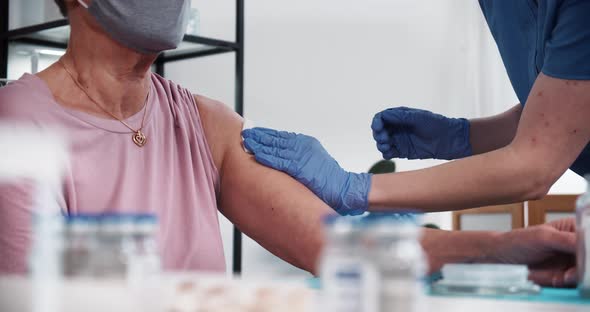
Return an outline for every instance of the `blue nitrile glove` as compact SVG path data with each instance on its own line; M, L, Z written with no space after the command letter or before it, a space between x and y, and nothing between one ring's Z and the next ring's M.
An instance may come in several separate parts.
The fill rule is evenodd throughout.
M450 118L424 110L404 107L386 109L375 115L371 126L378 150L382 153L384 159L398 158L417 159L444 159L448 160L461 158L473 155L470 140L470 126L469 121L463 118Z
M371 175L364 173L360 174L347 172L330 156L317 139L309 136L263 128L255 128L242 131L245 147L254 154L257 161L266 166L285 172L307 187L337 212L342 215L358 215L364 213L368 208L368 197L371 181Z

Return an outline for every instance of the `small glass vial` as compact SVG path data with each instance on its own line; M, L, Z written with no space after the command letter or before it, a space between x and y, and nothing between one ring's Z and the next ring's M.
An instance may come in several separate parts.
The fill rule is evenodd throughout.
M578 287L581 297L590 298L590 175L585 176L588 186L586 193L582 194L577 201L576 208L576 214L577 248L577 259L578 281Z
M97 239L98 227L98 221L95 217L88 215L74 215L66 217L65 223L64 240L64 246L62 252L62 262L64 275L69 278L90 277L93 275L93 263L95 255L99 252Z
M118 214L109 214L105 215L97 216L99 224L97 236L98 246L98 251L94 256L94 276L101 278L125 278L127 273L127 255L125 251L125 246L132 235L134 230L134 223L132 215Z
M359 218L331 216L324 221L326 242L321 259L320 270L322 286L321 299L321 311L344 312L375 312L377 294L376 279L376 272L362 252L361 243L362 222Z
M156 239L158 224L157 218L153 215L147 214L134 215L134 229L131 236L124 240L123 250L127 261L127 278L130 283L140 283L147 278L157 276L161 270L161 262L157 246Z
M99 252L95 257L95 274L104 277L132 279L137 280L148 275L159 273L160 267L160 260L157 248L156 240L157 218L149 214L108 214L100 217L98 236L98 244Z
M373 261L378 273L379 278L378 311L403 311L408 312L419 311L424 291L422 280L426 271L426 258L420 243L421 231L414 216L410 214L389 214L373 213L366 221L367 230L365 236L365 243L368 257Z

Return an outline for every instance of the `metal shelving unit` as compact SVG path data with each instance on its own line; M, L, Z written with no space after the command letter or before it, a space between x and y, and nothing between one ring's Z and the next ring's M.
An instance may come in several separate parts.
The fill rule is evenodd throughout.
M235 53L235 111L242 117L244 106L244 0L236 0L236 38L234 42L212 38L190 35L185 35L182 44L175 50L168 51L161 53L155 62L155 72L165 77L165 67L167 63L201 57L229 53ZM0 0L0 78L7 77L9 44L16 43L29 44L58 49L66 49L69 35L69 28L67 19L63 19L15 29L9 29L9 0ZM233 237L233 273L240 274L242 270L242 233L234 226Z

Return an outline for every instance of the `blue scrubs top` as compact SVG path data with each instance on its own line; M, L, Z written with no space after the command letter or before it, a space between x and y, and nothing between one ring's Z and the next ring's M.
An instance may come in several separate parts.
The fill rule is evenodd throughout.
M496 42L513 87L521 103L525 105L529 94L537 77L541 72L548 76L562 79L577 80L590 80L590 0L478 0L493 36ZM570 168L579 175L590 173L590 145L588 145Z

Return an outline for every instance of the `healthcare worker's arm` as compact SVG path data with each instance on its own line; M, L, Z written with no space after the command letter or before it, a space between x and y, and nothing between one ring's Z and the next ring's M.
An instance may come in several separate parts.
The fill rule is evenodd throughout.
M521 104L518 104L502 113L489 117L470 119L470 142L473 155L483 154L506 146L514 139L523 108Z
M427 169L373 177L373 187L370 192L369 201L372 206L407 206L421 208L428 210L449 210L538 199L546 194L551 186L571 165L590 140L590 128L587 123L590 118L590 81L574 81L558 79L540 74L534 85L520 121L515 138L509 145L491 152L467 158Z
M537 199L545 195L554 182L570 167L590 139L590 81L578 81L559 79L540 74L534 85L522 114L515 138L506 146L490 152L421 170L373 176L346 172L329 155L316 140L310 137L266 129L255 129L244 132L246 146L255 154L257 161L290 174L309 188L340 214L358 214L370 207L374 210L382 210L386 207L411 207L428 211L452 210Z
M511 142L515 134L522 110L522 106L518 105L503 113L489 117L468 120L464 118L451 118L425 110L405 107L398 107L390 108L376 114L373 119L371 126L378 150L382 153L384 159L398 158L415 159L439 159L454 160L491 151L505 146Z
M202 97L196 97L208 143L212 150L213 157L220 174L219 210L243 232L274 254L296 266L311 272L315 272L316 263L322 243L322 216L334 213L331 209L306 188L285 174L260 165L252 157L243 150L241 134L243 120L239 116L222 104Z

